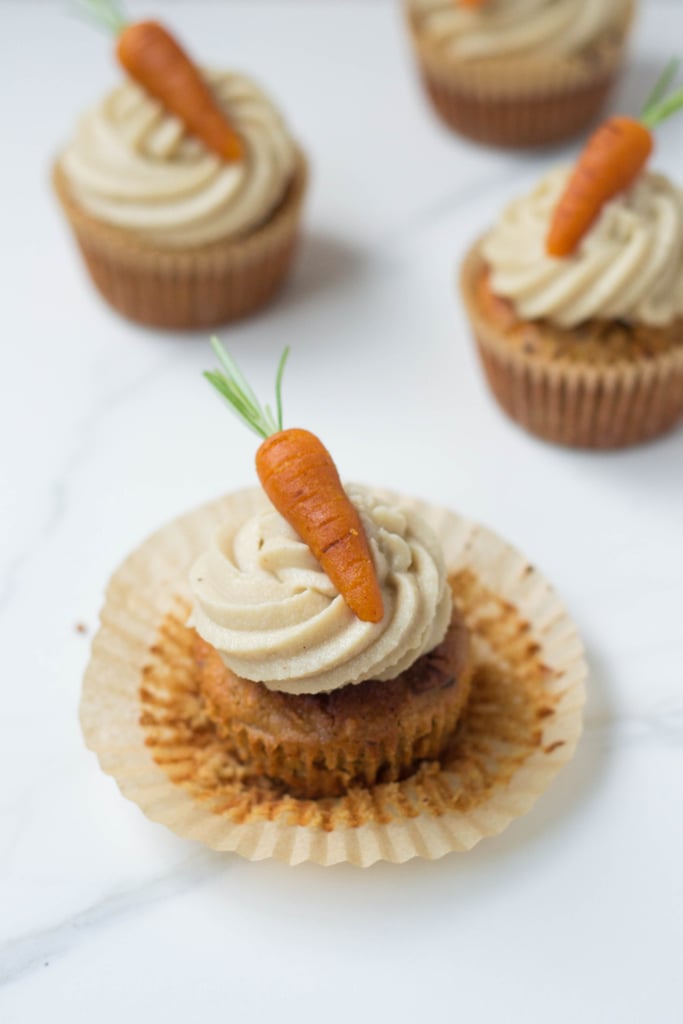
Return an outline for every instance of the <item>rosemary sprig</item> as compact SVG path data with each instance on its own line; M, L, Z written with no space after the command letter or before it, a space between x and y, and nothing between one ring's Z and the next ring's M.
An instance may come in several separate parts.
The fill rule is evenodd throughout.
M679 69L680 63L680 58L672 58L668 63L652 89L644 104L641 112L641 116L661 101L668 90Z
M125 28L128 23L120 0L74 0L74 7L75 13L89 21L93 22L108 33L117 35Z
M673 58L667 65L646 101L640 115L640 121L652 130L683 107L683 86L670 93L668 92L679 71L680 63L680 58Z
M236 362L221 344L218 338L214 336L211 340L211 345L220 365L220 370L205 371L203 375L223 397L233 412L244 422L247 427L263 439L282 430L283 422L281 387L285 365L290 350L288 346L283 351L277 370L275 387L277 415L275 417L269 404L262 406Z

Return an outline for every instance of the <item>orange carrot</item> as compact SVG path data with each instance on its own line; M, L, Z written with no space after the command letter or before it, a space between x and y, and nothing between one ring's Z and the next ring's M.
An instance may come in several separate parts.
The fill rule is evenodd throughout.
M562 257L571 254L596 219L605 203L631 185L636 179L645 165L653 149L653 135L642 122L626 117L613 117L602 125L591 138L582 153L563 194L554 212L546 244L548 255Z
M118 6L118 0L82 0L87 10L103 25L118 35L116 48L117 58L124 69L151 95L160 101L166 110L180 119L190 133L195 135L213 152L226 161L237 161L244 157L243 142L215 100L209 87L194 63L172 35L160 24L154 21L127 23Z
M673 59L668 65L655 86L638 119L623 116L613 117L600 126L587 143L554 212L546 242L546 250L549 256L562 257L570 255L596 220L604 204L633 184L645 166L654 148L653 129L683 107L683 88L668 94L668 89L678 70L679 62Z
M353 613L362 621L379 623L384 615L383 599L369 545L360 516L344 490L332 458L320 440L306 429L282 429L281 381L288 349L283 353L276 379L277 421L269 406L262 407L235 362L214 337L211 344L223 370L204 374L248 427L264 439L256 454L256 469L265 492L277 510L308 546Z
M128 25L119 35L117 43L117 56L121 64L142 87L161 102L168 111L180 118L190 132L202 140L206 146L224 160L233 162L244 157L243 143L215 101L205 81L189 57L162 25L152 20Z
M343 489L336 467L329 453L318 438L308 431L294 428L280 431L268 437L260 446L256 455L256 468L263 488L275 507L308 546L355 615L363 621L378 622L384 617L383 601L366 535L358 513Z
M479 8L484 6L487 0L458 0L458 5L464 7L474 9Z

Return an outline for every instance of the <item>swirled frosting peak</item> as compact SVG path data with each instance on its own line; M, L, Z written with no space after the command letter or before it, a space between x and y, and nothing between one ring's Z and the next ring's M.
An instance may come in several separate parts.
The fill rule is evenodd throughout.
M606 30L621 20L630 7L631 0L490 0L478 8L461 6L454 0L409 0L418 28L453 57L465 60L507 57L523 57L533 55L556 56L576 54L592 43Z
M87 211L104 222L129 231L162 248L185 248L240 237L265 221L283 197L293 173L296 149L281 117L265 94L247 78L237 73L204 72L216 99L245 143L246 159L230 163L223 162L197 139L187 133L182 123L132 80L124 83L81 119L75 137L61 156L61 165L75 197Z
M351 486L346 490L361 515L374 559L385 605L384 620L376 624L360 621L350 610L303 541L270 505L244 522L227 521L216 530L211 546L191 569L191 585L195 601L191 621L201 636L218 650L226 665L240 676L289 693L320 693L369 679L392 679L442 640L451 617L451 596L440 546L430 527L411 509L393 506L363 487Z
M563 167L548 174L530 194L512 203L483 243L483 255L491 270L491 287L495 293L510 300L520 316L527 320L547 319L563 327L573 327L589 319L619 319L652 326L664 326L683 315L683 192L662 175L644 172L630 189L605 204L598 218L571 256L558 259L547 255L545 245L551 219L572 170Z

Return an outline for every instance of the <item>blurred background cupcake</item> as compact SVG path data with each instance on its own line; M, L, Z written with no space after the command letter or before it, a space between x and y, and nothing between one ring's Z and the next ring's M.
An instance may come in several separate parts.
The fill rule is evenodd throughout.
M197 70L170 35L155 22L125 26L112 6L110 26L118 31L118 58L132 76L82 116L74 136L54 162L53 183L95 285L107 301L122 314L140 323L172 328L198 328L225 323L256 310L271 298L289 269L296 242L306 182L306 162L274 104L259 87L239 72ZM169 65L150 62L144 34L152 37L152 48L160 42ZM217 131L233 141L222 153L207 145ZM208 93L195 106L188 100L198 82ZM165 102L170 81L180 107L176 112ZM180 60L181 76L174 84L175 60ZM137 34L126 52L126 33Z
M616 448L647 441L668 431L683 418L683 190L665 176L646 169L654 144L653 129L683 107L683 88L668 92L679 65L673 60L656 85L639 118L611 117L591 136L574 167L559 167L546 174L531 193L511 203L489 233L468 252L461 276L462 291L487 379L498 401L511 418L536 435L561 444L592 448Z
M420 73L435 110L450 127L475 141L513 147L555 143L578 134L599 113L620 68L635 6L634 0L407 0L407 13Z

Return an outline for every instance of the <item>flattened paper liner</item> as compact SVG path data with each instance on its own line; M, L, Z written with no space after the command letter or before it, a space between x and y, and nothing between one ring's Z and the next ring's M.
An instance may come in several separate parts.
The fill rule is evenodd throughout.
M406 781L352 791L345 797L297 801L266 780L249 778L248 772L228 755L218 740L198 694L191 655L191 631L184 625L189 604L188 571L216 525L231 516L243 519L267 502L260 489L248 489L211 502L160 529L123 563L110 582L82 692L81 721L87 745L97 753L102 767L151 820L165 824L179 835L255 860L271 857L290 864L311 861L325 865L342 862L365 866L380 860L402 862L416 856L435 859L449 852L470 850L480 839L500 833L513 819L527 812L574 752L581 732L586 670L579 634L550 586L524 558L492 532L442 508L380 492L415 508L432 524L442 542L455 597L471 629L476 666L471 698L451 746L440 762L425 763Z

